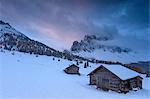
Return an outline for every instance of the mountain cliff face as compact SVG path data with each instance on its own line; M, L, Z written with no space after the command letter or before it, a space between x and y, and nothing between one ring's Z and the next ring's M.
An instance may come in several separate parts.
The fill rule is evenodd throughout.
M92 52L97 49L100 49L101 50L110 52L115 53L115 52L118 53L126 53L131 52L131 49L127 48L124 48L117 45L108 44L104 44L106 43L104 42L111 41L113 38L106 36L102 36L98 37L94 35L85 35L84 39L79 42L78 41L74 41L72 46L71 47L71 51L74 52L82 52L80 51L88 52Z

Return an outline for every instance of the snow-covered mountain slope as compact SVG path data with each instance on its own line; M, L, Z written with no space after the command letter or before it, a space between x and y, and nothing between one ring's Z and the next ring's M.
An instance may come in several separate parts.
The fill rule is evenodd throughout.
M4 34L5 33L13 34L22 36L26 36L24 35L11 26L9 23L6 23L1 20L0 21L0 35Z
M11 51L17 51L27 53L39 55L42 55L53 56L61 58L71 59L72 60L77 58L75 57L78 57L79 60L79 57L68 53L64 53L54 49L44 44L37 41L33 40L26 36L22 33L13 28L11 25L2 21L0 21L0 49L5 49Z
M0 48L8 50L18 51L33 54L31 53L35 54L46 55L52 56L51 55L61 56L62 55L57 55L55 54L60 54L60 53L52 48L49 47L37 41L35 41L29 38L20 32L16 30L10 25L9 24L2 21L0 21Z
M13 52L5 51L5 53L0 52L0 99L101 99L147 99L150 95L150 79L143 76L143 89L138 91L132 91L126 94L120 94L112 91L106 92L99 90L97 90L94 86L90 86L89 83L89 79L87 75L89 73L94 69L98 67L101 64L91 64L90 62L91 67L86 68L83 68L83 64L79 64L81 76L75 75L69 75L64 73L63 70L65 68L69 65L75 62L69 61L62 59L61 58L59 62L57 57L53 61L53 57L44 56L40 56L36 57L35 55L26 54L18 52L15 52L13 56L12 53Z
M72 46L71 48L71 52L77 55L78 55L89 58L93 58L101 60L119 61L125 63L135 62L140 61L146 61L150 60L150 54L149 49L150 51L149 45L150 44L146 41L138 39L132 37L122 36L119 35L114 38L110 39L106 37L97 37L94 35L86 35L83 40L80 41L82 42L75 41Z

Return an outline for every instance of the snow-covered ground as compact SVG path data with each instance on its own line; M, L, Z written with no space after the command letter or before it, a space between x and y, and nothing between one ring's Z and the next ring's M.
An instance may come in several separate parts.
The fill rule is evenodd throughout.
M61 59L60 58L60 62L56 57L54 61L52 57L44 56L40 56L36 57L35 55L26 54L17 52L15 52L15 55L10 54L13 52L4 51L6 53L0 52L0 99L148 99L150 96L150 79L143 76L144 77L143 82L143 89L138 91L132 91L126 94L120 94L112 91L106 92L99 90L98 90L93 86L89 86L89 79L87 75L90 72L95 68L99 66L100 65L93 64L89 64L93 66L85 69L83 68L83 64L80 64L80 70L81 76L75 75L70 75L63 73L63 69L74 62Z
M141 53L135 53L137 52L133 53L134 52L128 53L119 53L105 52L102 50L96 50L91 53L89 52L85 52L83 51L79 53L74 53L77 55L88 58L92 58L101 60L110 61L118 61L124 63L129 63L141 61L149 61L150 59L150 57L148 53L146 54L142 54L146 52L142 51L144 52L141 51Z

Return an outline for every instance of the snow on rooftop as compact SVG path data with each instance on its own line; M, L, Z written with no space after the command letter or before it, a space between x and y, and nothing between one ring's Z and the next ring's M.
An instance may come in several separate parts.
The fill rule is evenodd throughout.
M117 76L123 80L124 80L135 77L139 75L138 73L132 70L127 68L120 65L102 65L105 67L113 73L117 75Z

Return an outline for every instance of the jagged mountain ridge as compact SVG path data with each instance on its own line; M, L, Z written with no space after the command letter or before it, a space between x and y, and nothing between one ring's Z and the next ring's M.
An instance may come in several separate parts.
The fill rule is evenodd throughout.
M126 53L131 52L131 49L127 48L124 48L117 45L106 45L103 43L111 40L113 39L113 38L109 36L99 36L99 37L95 35L85 35L84 39L79 42L78 41L74 41L72 46L71 47L71 51L74 52L80 52L82 51L87 52L91 52L97 49L100 49L104 51L108 51L113 53L117 52L118 53L123 53L121 52Z

